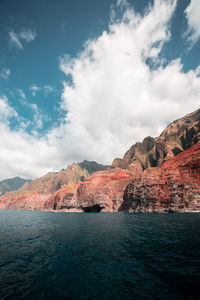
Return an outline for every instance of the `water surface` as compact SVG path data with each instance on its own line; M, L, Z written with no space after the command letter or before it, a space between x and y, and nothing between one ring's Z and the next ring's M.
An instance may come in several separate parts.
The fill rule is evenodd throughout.
M136 214L114 213L62 213L27 211L0 211L0 299L169 299L198 299L200 294L200 214Z

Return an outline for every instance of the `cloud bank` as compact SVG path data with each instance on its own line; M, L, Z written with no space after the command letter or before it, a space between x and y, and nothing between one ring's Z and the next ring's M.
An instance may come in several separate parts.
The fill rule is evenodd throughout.
M25 177L35 177L43 174L48 171L63 168L66 164L84 159L95 160L104 163L111 163L113 158L120 156L136 141L140 141L147 135L158 136L168 123L200 107L200 67L185 73L179 59L163 65L164 58L162 52L163 45L170 40L170 22L176 7L176 1L155 0L154 5L148 7L143 16L136 13L132 7L128 5L126 1L119 1L112 11L109 29L105 31L97 38L86 42L84 49L77 57L71 58L68 54L60 58L60 68L67 75L62 96L61 107L66 113L65 122L49 131L45 136L41 137L27 134L22 128L15 132L11 131L8 125L0 123L0 127L2 139L0 161L1 170L5 170L1 174L2 178L18 175Z
M188 23L188 28L189 26L188 33L188 38L194 43L199 39L200 35L200 1L198 0L191 0L190 4L189 5L186 9L185 12Z

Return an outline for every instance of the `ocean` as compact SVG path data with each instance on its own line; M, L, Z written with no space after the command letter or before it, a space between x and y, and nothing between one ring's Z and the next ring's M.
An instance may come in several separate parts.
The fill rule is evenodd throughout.
M85 213L61 213L30 211L1 211L0 212L0 299L115 299L200 299L200 213L174 214Z

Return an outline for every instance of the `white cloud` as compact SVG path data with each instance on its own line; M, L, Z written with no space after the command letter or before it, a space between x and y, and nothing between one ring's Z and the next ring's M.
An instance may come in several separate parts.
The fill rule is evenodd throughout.
M23 49L23 47L22 43L21 43L19 38L17 34L12 30L9 32L10 41L11 45L12 45L19 49Z
M32 91L32 95L35 96L36 94L40 89L37 85L33 84L30 86L30 90Z
M26 96L23 90L21 89L16 90L18 91L19 95L22 99L26 99Z
M190 4L188 6L185 11L186 19L187 17L188 26L188 30L187 35L188 33L188 39L194 43L199 39L200 35L200 1L198 0L191 0Z
M174 113L171 107L162 111L162 107L172 102L167 94L165 100L155 92L156 79L166 72L162 65L153 72L149 68L145 60L150 59L158 64L160 61L159 56L164 42L168 41L170 37L168 24L175 8L175 1L155 1L155 5L142 17L134 12L132 8L127 8L122 17L122 21L111 24L109 32L104 32L98 39L88 42L84 51L75 60L66 55L61 62L61 68L67 76L71 76L73 85L65 83L62 106L68 113L66 119L68 123L66 135L66 140L72 139L69 145L76 145L77 149L73 150L77 157L81 153L88 158L109 162L117 155L122 155L134 141L140 140L147 135L157 135L165 125L166 121L180 113L178 108Z
M111 163L113 158L123 155L128 148L136 141L140 141L147 135L158 136L168 122L178 118L200 107L200 66L195 70L184 72L180 60L173 61L166 66L162 65L162 47L170 38L169 24L177 3L173 1L156 0L153 7L147 9L144 16L136 14L130 6L125 6L121 20L116 12L112 14L113 19L108 31L104 31L101 36L86 43L83 51L75 59L65 55L60 61L60 67L66 74L61 106L66 112L66 123L49 131L42 139L38 136L28 135L22 128L12 133L6 124L0 122L1 146L0 164L1 170L1 178L17 175L24 177L32 177L40 175L53 169L60 169L70 162L85 159L94 160L104 163ZM150 60L154 65L153 71L146 62Z
M6 68L2 68L0 71L0 78L5 79L3 80L7 80L10 76L11 74L11 70Z
M1 138L0 151L0 167L1 171L0 176L0 180L16 176L20 176L24 178L33 178L44 174L50 170L58 167L61 163L57 157L57 151L56 147L49 145L46 137L40 139L36 136L29 134L23 129L27 127L27 120L25 123L22 117L20 119L17 113L9 104L8 99L4 96L0 98L0 134ZM11 118L15 118L19 121L21 121L20 128L17 130L11 130L9 126L9 121ZM33 104L31 107L35 113L35 122L37 122L37 127L40 123L41 116L37 116L38 110L37 106ZM51 162L51 166L49 166L50 160Z
M57 167L60 163L57 159L56 154L56 150L53 146L49 146L45 139L40 139L40 140L33 136L28 135L23 129L16 131L11 131L6 124L0 123L1 144L0 161L0 168L1 170L0 179L8 178L16 176L20 176L23 178L31 178L39 176L45 174L51 168ZM48 165L51 164L51 167Z
M33 41L36 37L37 36L36 32L31 29L22 29L21 31L17 33L13 31L14 30L9 31L10 44L19 49L23 49L23 41L29 42Z
M124 8L122 7L127 7L128 5L128 4L127 0L117 0L116 6L117 5L119 7Z
M29 112L32 112L32 116L33 120L28 120L24 119L21 115L20 122L20 127L23 128L31 127L31 133L35 136L39 135L37 130L42 128L43 126L43 120L47 118L46 115L42 114L39 109L37 104L33 103L28 103L30 102L26 101L26 96L23 90L21 89L19 89L17 90L20 97L19 100L20 104L25 108L29 110ZM37 90L36 88L36 91L34 89L33 92L34 92L38 91Z
M38 106L35 104L30 104L30 106L32 109L34 113L34 125L33 129L34 135L37 135L37 129L41 129L43 126L42 115L39 111Z
M36 37L37 36L36 32L29 28L30 29L24 29L19 33L19 37L24 40L28 42L29 42L33 41Z
M0 122L7 123L7 124L9 123L9 119L13 117L18 118L18 115L16 111L9 105L8 100L6 96L1 96L0 99Z
M53 87L49 85L45 85L44 88L45 96L47 96L54 91Z

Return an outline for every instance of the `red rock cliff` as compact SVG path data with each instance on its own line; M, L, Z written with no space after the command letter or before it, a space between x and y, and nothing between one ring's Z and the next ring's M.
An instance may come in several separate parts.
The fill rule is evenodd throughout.
M74 186L68 187L56 192L46 203L45 208L48 209L52 209L70 211L79 211L88 212L95 211L110 212L117 211L121 205L123 201L123 194L126 186L137 176L128 170L119 169L118 167L114 169L108 169L104 171L95 172L83 182L81 182Z
M181 153L166 162L159 167L147 169L141 175L141 176L128 185L123 196L124 200L119 210L121 211L142 212L187 212L200 211L200 144L198 144Z

